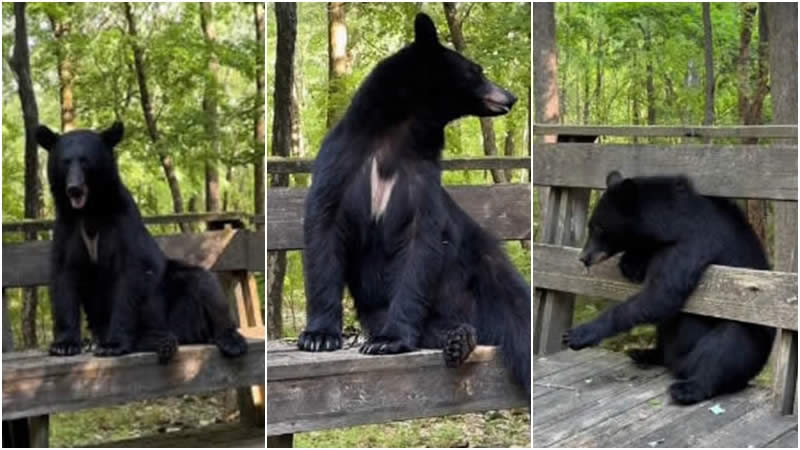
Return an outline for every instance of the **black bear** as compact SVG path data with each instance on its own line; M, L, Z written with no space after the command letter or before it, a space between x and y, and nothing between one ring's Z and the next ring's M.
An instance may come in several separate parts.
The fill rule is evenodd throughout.
M95 343L94 353L99 356L114 356L136 351L155 351L163 364L174 355L178 344L215 343L225 356L237 356L246 352L246 342L236 329L220 287L211 272L175 260L167 259L145 227L135 202L121 180L113 150L123 137L123 124L118 122L105 131L74 130L60 136L41 124L36 131L37 142L48 151L48 177L56 212L51 260L52 266L51 296L54 327L54 341L49 349L52 355L66 356L81 353L80 311L82 306Z
M359 319L369 338L359 350L370 355L406 352L421 348L443 348L447 365L459 365L477 344L502 345L508 366L520 384L530 391L530 288L505 255L499 244L459 208L442 186L440 161L446 124L463 116L496 116L508 113L517 98L485 78L481 67L439 43L432 19L421 13L415 19L415 41L379 63L357 91L344 117L327 135L313 166L313 182L306 200L304 262L308 317L307 329L299 336L298 347L308 351L328 351L341 348L342 296L345 285L353 297Z
M574 350L597 344L603 339L646 323L657 324L656 348L631 350L627 353L637 364L666 366L678 380L670 388L670 394L677 403L690 404L721 394L741 390L761 369L768 359L775 332L771 327L682 313L682 308L708 266L714 264L764 270L769 268L766 255L759 239L738 207L729 200L698 195L687 176L675 176L624 178L614 170L607 177L607 189L598 202L589 221L589 236L579 259L588 267L621 252L619 267L625 277L636 283L645 283L642 290L624 302L609 309L596 319L566 332L563 340Z

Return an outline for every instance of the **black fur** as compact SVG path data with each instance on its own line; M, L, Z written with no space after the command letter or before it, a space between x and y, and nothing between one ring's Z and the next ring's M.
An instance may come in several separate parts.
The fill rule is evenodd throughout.
M507 363L518 382L530 392L530 289L494 239L457 206L441 185L440 159L444 141L444 125L465 115L489 116L506 113L516 100L511 94L487 80L479 66L437 42L435 27L429 17L419 14L415 23L415 41L378 64L356 93L345 116L326 136L313 168L313 183L306 201L304 262L308 313L308 323L298 342L299 348L310 351L331 350L341 348L342 294L346 285L353 296L359 320L370 337L360 351L371 354L407 352L419 348L444 348L457 335L463 342L459 349L451 348L448 364L459 364L473 348L465 323L474 330L478 344L502 344ZM386 209L379 215L374 208L372 180L395 180Z
M133 198L121 181L112 149L123 137L123 125L119 122L103 132L78 130L59 135L42 125L37 130L37 142L48 151L48 176L56 210L56 219L53 240L51 296L55 338L49 353L64 356L81 353L80 311L82 306L95 341L94 354L100 356L114 356L136 351L154 351L162 364L171 359L180 344L215 342L224 354L235 357L246 352L246 341L236 331L228 310L226 301L214 276L204 269L167 259L145 227Z
M639 324L657 323L657 348L630 350L628 356L641 365L666 365L678 380L670 389L671 396L677 403L690 404L721 394L741 390L761 370L768 358L775 333L774 328L683 313L679 313L708 266L714 264L765 270L769 268L766 255L759 240L739 208L729 200L698 195L687 177L640 177L623 179L619 172L611 172L607 180L608 188L598 202L589 223L589 237L580 258L588 267L621 252L619 266L624 276L637 283L645 282L643 289L626 301L611 308L594 320L568 331L564 341L574 350L597 344L604 338L626 331Z

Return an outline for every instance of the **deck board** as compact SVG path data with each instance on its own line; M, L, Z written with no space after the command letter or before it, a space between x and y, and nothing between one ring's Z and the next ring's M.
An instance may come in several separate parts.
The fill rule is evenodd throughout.
M532 416L533 428L533 447L734 447L797 446L797 424L795 416L780 416L773 411L768 390L753 386L740 393L719 397L687 407L671 404L667 390L673 379L663 368L642 369L634 365L624 355L600 350L585 350L580 352L567 351L534 359ZM716 416L708 410L717 403L726 411Z

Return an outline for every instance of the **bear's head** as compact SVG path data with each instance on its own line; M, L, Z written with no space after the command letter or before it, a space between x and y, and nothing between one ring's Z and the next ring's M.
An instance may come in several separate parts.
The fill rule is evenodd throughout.
M116 122L107 129L99 132L88 130L74 130L61 135L54 132L44 125L38 125L36 132L36 140L48 153L48 180L57 210L62 213L71 212L90 211L98 207L101 199L120 184L119 176L113 149L123 138L124 128L122 122Z
M625 178L617 171L611 171L606 178L607 189L598 201L589 220L589 234L585 245L580 255L580 261L587 267L603 261L629 248L629 244L640 231L640 216L638 192L635 180L630 178Z
M440 43L434 23L429 16L421 13L415 17L414 32L414 41L393 55L380 62L361 86L353 101L356 110L360 109L365 112L360 118L368 115L374 121L379 121L382 115L386 121L396 122L411 118L443 125L460 117L471 115L484 117L501 115L509 112L517 99L511 93L489 80L484 73L482 67ZM359 125L363 126L363 119Z

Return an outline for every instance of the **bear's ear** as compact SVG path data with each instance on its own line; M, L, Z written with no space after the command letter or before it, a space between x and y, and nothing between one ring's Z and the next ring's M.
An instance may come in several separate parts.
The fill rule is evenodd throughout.
M622 175L617 171L615 170L611 172L610 171L607 175L606 182L607 187L611 187L617 184L623 180L623 179Z
M36 130L35 135L37 143L47 151L51 151L55 146L59 138L58 134L50 130L47 126L43 125L39 125Z
M124 126L122 122L117 121L112 124L109 128L101 132L100 136L103 141L107 145L111 148L115 147L121 140L123 136L124 132Z
M431 18L427 15L423 13L418 13L415 19L415 43L421 45L425 45L425 46L438 44L438 38L435 26Z

